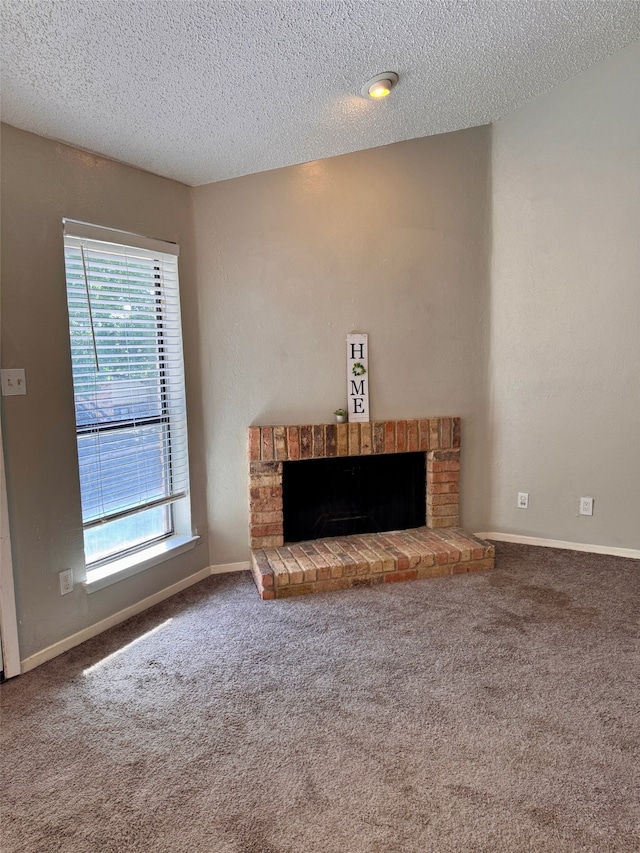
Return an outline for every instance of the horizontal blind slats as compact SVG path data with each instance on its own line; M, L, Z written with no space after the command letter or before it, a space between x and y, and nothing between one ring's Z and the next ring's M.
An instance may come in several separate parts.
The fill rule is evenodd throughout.
M188 488L188 465L177 265L176 255L143 248L123 246L69 235L65 237L65 257L82 500L84 525L92 526L169 502L185 494Z

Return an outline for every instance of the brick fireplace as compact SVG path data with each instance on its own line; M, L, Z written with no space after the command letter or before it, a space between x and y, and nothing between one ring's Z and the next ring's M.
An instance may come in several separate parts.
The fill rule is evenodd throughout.
M457 416L419 419L377 421L364 423L256 426L248 428L249 516L252 572L262 598L273 598L338 588L488 568L493 566L493 546L459 530L460 454L460 420ZM426 463L426 526L414 530L369 534L285 545L283 517L283 464L292 461L424 451Z

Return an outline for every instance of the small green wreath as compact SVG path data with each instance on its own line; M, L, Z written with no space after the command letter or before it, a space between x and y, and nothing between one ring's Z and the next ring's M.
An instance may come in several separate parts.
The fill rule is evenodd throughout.
M367 373L365 366L360 362L355 362L352 367L352 371L353 375L357 376L361 376Z

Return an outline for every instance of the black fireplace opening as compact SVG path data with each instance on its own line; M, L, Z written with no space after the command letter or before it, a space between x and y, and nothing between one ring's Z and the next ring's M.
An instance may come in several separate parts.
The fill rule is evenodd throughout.
M424 453L402 453L299 461L283 463L283 513L285 542L295 542L320 538L380 532L418 527L426 523L426 469Z

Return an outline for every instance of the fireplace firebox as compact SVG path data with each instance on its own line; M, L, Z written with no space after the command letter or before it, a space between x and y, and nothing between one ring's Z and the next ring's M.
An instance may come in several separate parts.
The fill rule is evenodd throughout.
M315 539L414 528L424 525L426 516L426 476L425 453L408 453L285 462L283 466L283 512L284 540L289 543Z

